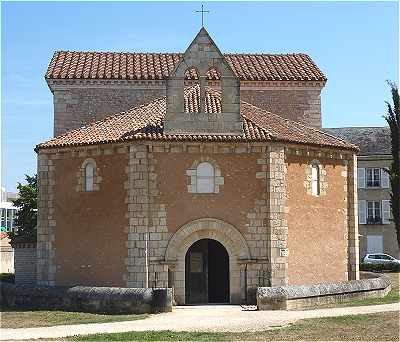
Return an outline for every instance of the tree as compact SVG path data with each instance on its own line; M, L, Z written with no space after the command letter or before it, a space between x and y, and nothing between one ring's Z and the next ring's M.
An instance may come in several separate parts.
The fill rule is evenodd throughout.
M390 193L392 210L393 222L394 222L397 235L398 246L400 246L400 107L400 103L398 87L395 83L388 81L388 83L391 88L391 92L393 105L386 101L388 112L384 117L389 126L391 134L391 143L392 163L388 171L391 185L391 191Z
M36 241L37 212L37 175L31 176L25 175L25 177L27 184L18 183L17 190L18 188L18 198L12 202L17 209L16 216L14 223L16 230L8 233L9 238L11 239L11 243L16 242L29 242Z

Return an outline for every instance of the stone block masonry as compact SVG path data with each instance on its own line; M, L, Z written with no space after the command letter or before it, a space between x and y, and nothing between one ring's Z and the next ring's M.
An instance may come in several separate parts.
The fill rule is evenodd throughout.
M32 242L32 243L13 243L15 264L14 265L15 279L15 283L19 285L32 285L36 284L36 243Z
M149 102L152 100L165 96L165 87L160 88L159 86L151 84L131 86L110 86L100 85L84 86L80 87L64 85L54 86L53 94L54 110L54 137L71 130L79 128L92 122L100 120L109 115L115 114Z
M55 285L55 276L56 268L54 264L55 250L54 244L55 240L55 230L56 226L55 213L55 166L53 160L51 159L54 155L39 153L37 161L38 161L38 200L37 249L36 253L37 261L37 284L42 285Z
M267 150L266 157L268 167L266 172L267 184L266 192L268 197L267 220L267 229L269 258L271 265L271 286L288 285L288 277L287 273L288 263L287 259L289 251L287 248L287 240L289 232L285 212L285 150L284 146L274 145L270 145Z
M95 121L100 120L109 115L125 111L166 95L166 85L164 80L155 82L155 81L120 82L91 80L91 84L78 84L74 81L63 80L65 81L51 81L49 85L53 92L54 112L54 137ZM323 85L319 84L306 86L296 85L289 86L278 82L266 85L248 81L240 83L240 99L266 110L292 120L303 122L317 128L321 127L321 106L320 95ZM213 87L215 82L210 81L209 86Z
M314 308L321 305L328 304L332 304L349 301L354 298L362 299L371 298L380 298L385 296L391 289L391 283L389 277L382 276L378 278L374 278L332 283L326 283L307 285L284 286L280 287L259 287L257 293L257 304L258 310L300 310Z
M172 293L171 289L118 288L119 287L94 287L76 286L72 287L48 286L32 286L8 284L3 283L1 287L0 292L1 305L6 307L61 310L107 314L138 314L168 312L172 311Z
M359 244L358 221L357 179L357 156L353 154L353 158L346 163L347 187L347 220L348 235L347 239L348 245L348 280L355 280L359 279Z
M125 262L127 269L126 282L128 287L146 287L153 286L168 287L168 266L160 263L164 256L165 249L170 236L167 226L165 205L156 203L154 199L158 194L157 184L156 186L157 178L154 168L156 161L150 151L151 147L144 145L131 145L129 151L128 180L126 185L129 223L128 232L128 241L126 242L128 250L128 256Z
M240 81L229 66L221 53L204 28L202 28L197 35L184 54L182 58L168 78L167 85L167 108L164 123L164 132L168 134L185 134L189 133L214 134L243 134L243 126L242 117L240 113ZM195 68L199 75L200 102L199 107L199 112L194 115L191 115L185 112L183 98L185 84L184 79L188 68ZM205 100L206 88L206 74L211 69L215 69L219 74L221 86L222 111L220 115L210 115L210 113L206 113L206 104Z
M290 87L289 89L286 87L272 87L264 88L246 87L245 89L241 89L241 100L248 102L258 107L291 120L302 122L310 126L320 128L322 124L321 115L321 101L320 99L321 87Z
M129 288L160 288L173 287L178 303L185 303L185 256L189 247L201 238L218 240L226 249L229 255L230 293L231 303L239 303L250 293L243 290L254 290L261 286L285 286L294 282L287 261L305 246L288 245L288 239L292 233L301 240L310 225L314 225L316 234L324 234L319 218L314 215L309 223L306 214L302 220L305 228L294 223L288 228L288 211L294 197L288 190L289 179L299 184L298 199L308 195L303 185L309 161L317 158L324 159L329 190L323 200L332 194L331 184L340 184L340 189L336 187L339 211L348 213L339 224L345 230L333 229L343 236L340 244L332 243L332 250L341 249L339 270L344 277L325 277L327 281L346 279L347 262L353 262L349 269L356 267L353 241L345 246L345 232L354 237L356 229L349 217L355 214L350 192L354 190L354 180L348 179L353 165L349 154L343 155L338 151L269 143L131 142L120 144L106 144L98 146L43 150L39 151L39 207L37 280L39 285L74 285L79 281L81 285L122 286ZM187 190L193 185L191 173L199 161L208 161L217 166L215 176L221 183L218 192L207 194L197 194ZM97 163L101 177L99 191L89 192L77 191L82 163L90 157ZM54 233L56 223L54 209L57 203L59 207L73 207L73 218L63 212L57 217L57 237ZM86 250L74 240L76 235L83 236L96 247ZM288 167L288 156L291 152L305 157ZM75 253L70 258L68 245L62 241L75 242ZM289 172L294 164L299 171L300 179ZM54 198L56 181L57 191L65 197ZM114 217L108 222L108 212L114 212ZM103 255L98 255L95 248L102 248ZM318 275L314 282L326 280ZM61 173L54 177L55 166ZM58 236L64 238L53 243ZM349 199L344 204L343 196ZM114 278L102 276L106 273ZM109 196L113 194L111 203Z

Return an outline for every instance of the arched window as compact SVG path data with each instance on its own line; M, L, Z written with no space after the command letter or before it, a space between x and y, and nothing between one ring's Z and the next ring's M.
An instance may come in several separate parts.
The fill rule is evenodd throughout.
M216 89L219 93L218 100L212 102L210 98L207 102L207 99L206 102L206 112L211 113L222 113L223 109L222 107L223 99L223 94L221 74L216 67L209 68L206 74L206 78L208 81L213 82L213 89ZM215 96L214 99L216 98Z
M85 167L85 191L93 191L94 189L94 165L92 162L88 162Z
M319 196L320 194L320 167L317 163L313 163L311 166L311 191L313 196Z
M184 102L184 112L189 113L198 113L202 112L202 108L201 99L202 88L200 82L200 76L198 70L193 67L189 67L185 72L185 83L193 86L188 89L184 88L182 92L186 92L186 98Z
M196 173L196 192L199 193L214 193L215 188L214 179L214 174L215 174L213 165L207 162L202 162L197 166Z

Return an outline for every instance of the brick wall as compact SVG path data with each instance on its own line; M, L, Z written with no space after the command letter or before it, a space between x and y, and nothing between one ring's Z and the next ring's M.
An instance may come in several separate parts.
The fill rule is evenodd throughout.
M124 111L139 105L147 103L166 94L164 83L154 84L144 81L142 85L137 86L117 85L97 85L73 86L67 85L59 86L51 85L53 90L54 114L54 135L56 136L94 121L102 119L106 116ZM274 88L254 88L246 86L241 88L240 92L241 100L251 103L259 107L292 120L304 122L315 127L321 127L321 118L320 87L285 87L281 86Z
M251 89L241 89L241 100L248 102L254 105L291 120L302 122L312 126L320 128L322 124L321 119L321 101L320 96L321 90L320 88L300 89L292 89L278 88L276 89L255 90Z
M53 99L54 105L54 135L56 136L70 130L75 129L94 121L100 120L109 115L121 112L142 104L147 103L154 99L165 95L165 89L153 89L149 88L139 89L113 88L72 88L54 91L54 95Z

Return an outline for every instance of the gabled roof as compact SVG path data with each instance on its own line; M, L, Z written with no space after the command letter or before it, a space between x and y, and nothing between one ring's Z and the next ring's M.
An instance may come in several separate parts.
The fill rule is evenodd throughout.
M163 134L163 121L166 110L166 98L164 97L122 113L109 116L102 120L69 132L37 145L36 149L69 146L75 146L141 140L176 141L210 141L220 142L225 141L230 142L234 141L241 142L260 142L271 141L322 146L345 149L357 150L357 147L340 139L318 130L293 121L288 120L245 102L241 100L241 112L243 119L244 133L240 135L185 134L187 135ZM191 112L199 110L199 101L200 93L198 85L185 88L185 111ZM221 98L219 92L206 88L206 113L221 113Z
M181 53L149 53L89 52L57 51L53 56L45 76L46 79L113 79L136 80L162 80L169 76L182 57ZM308 55L304 54L224 54L226 61L238 78L243 81L319 81L323 82L327 80L325 76ZM187 79L197 79L197 74L188 74ZM208 77L214 80L218 79L218 75L214 73Z
M340 138L358 146L360 150L359 155L391 155L391 142L390 127L342 127L340 128L325 128L324 131Z

